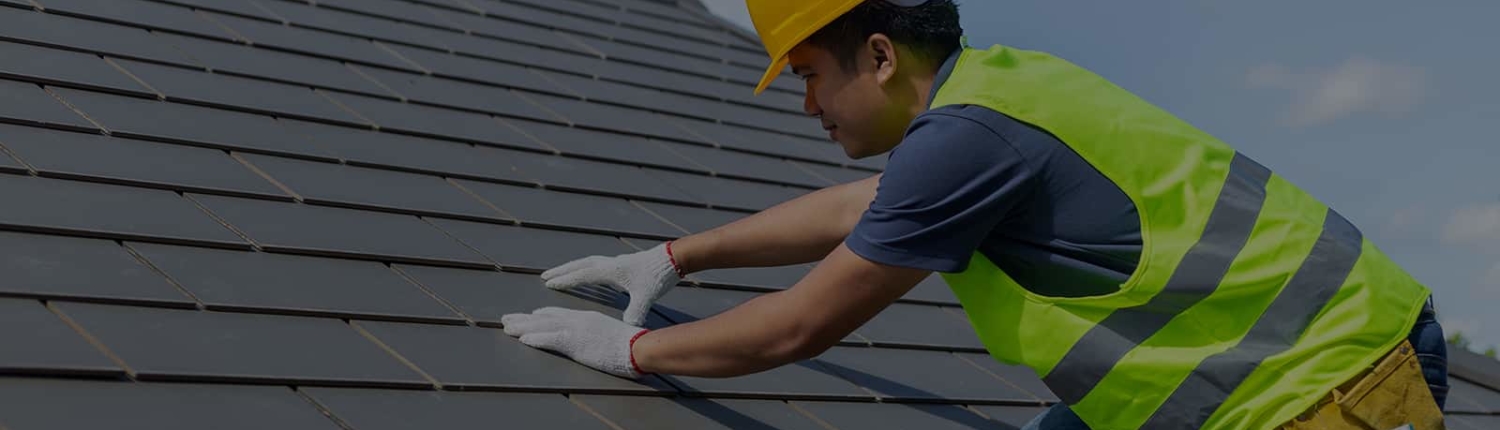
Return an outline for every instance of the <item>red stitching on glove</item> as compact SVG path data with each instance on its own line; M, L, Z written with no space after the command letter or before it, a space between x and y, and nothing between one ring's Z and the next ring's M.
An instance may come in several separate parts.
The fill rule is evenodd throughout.
M673 241L668 241L665 246L666 252L668 255L670 264L672 265L675 272L680 278L686 278L680 266L676 260L673 252L672 247Z
M643 329L630 339L628 346L630 354L629 355L630 363L634 371L639 374L643 375L647 374L638 365L634 355L633 346L637 339L638 339L650 331L649 329Z

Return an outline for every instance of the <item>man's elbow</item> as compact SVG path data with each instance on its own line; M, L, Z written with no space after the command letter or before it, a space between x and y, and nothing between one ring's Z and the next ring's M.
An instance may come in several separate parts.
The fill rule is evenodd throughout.
M828 327L824 327L814 324L797 324L795 328L788 331L788 335L782 337L771 349L771 354L778 363L786 364L814 358L822 354L835 345L845 336Z

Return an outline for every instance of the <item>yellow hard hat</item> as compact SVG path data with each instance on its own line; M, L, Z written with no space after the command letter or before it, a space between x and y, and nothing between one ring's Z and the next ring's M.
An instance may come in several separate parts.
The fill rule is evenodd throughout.
M755 90L755 94L759 94L778 76L788 63L787 55L795 46L834 20L863 3L866 0L747 0L748 11L758 34L771 60L769 67ZM928 0L882 0L899 6L910 7L923 4Z

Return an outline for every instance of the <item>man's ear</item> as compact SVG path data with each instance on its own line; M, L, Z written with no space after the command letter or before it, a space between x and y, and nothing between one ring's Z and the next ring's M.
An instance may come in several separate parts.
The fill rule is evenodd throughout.
M877 82L883 85L895 77L899 58L896 46L889 37L883 34L875 34L868 37L866 49L871 55Z

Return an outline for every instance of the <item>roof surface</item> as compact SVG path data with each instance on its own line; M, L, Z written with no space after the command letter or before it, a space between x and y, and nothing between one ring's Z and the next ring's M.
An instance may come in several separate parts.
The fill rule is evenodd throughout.
M881 169L880 160L851 162L801 110L800 86L783 78L760 98L750 95L766 59L762 51L698 7L643 0L317 0L0 0L0 249L0 429L230 429L563 428L594 429L925 429L1016 428L1056 399L1030 370L1001 364L986 356L950 292L934 277L818 359L731 380L650 376L639 382L621 380L521 344L498 330L500 315L553 305L617 313L625 298L611 290L566 294L544 289L536 273L579 256L622 254L725 223L821 187L868 177ZM664 298L649 323L657 327L711 316L757 294L791 286L810 266L704 272ZM1453 429L1500 429L1500 365L1461 354L1454 359Z

